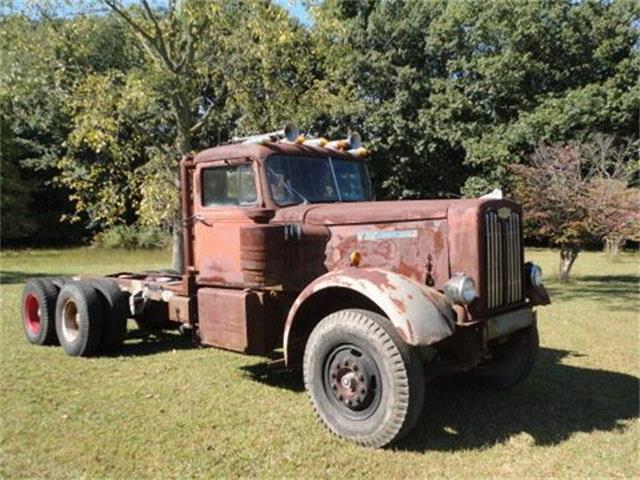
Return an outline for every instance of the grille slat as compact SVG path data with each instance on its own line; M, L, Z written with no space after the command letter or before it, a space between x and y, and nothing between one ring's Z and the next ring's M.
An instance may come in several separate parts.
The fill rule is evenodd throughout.
M496 210L490 210L485 213L486 257L486 287L487 309L491 310L522 301L523 295L522 273L521 224L519 212L511 212L507 218L501 218Z

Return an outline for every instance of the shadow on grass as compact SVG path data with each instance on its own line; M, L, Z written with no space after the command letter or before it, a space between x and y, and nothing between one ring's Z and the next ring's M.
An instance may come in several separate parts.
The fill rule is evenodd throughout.
M146 331L139 329L135 329L128 332L125 342L122 347L114 356L139 356L152 355L164 352L176 350L183 350L196 348L191 338L176 331Z
M563 284L555 283L547 287L551 297L552 302L558 302L580 300L590 300L595 301L614 309L628 311L637 311L640 298L640 276L632 275L588 275L574 278L570 283Z
M297 392L304 392L304 384L300 372L295 372L280 365L275 365L270 362L260 362L260 363L244 366L240 368L246 372L250 379L263 384L273 387L286 389Z
M509 391L501 392L471 388L453 379L443 379L429 384L423 413L416 428L396 445L396 449L412 451L452 451L468 449L479 449L510 441L534 445L553 445L563 442L577 432L614 431L623 428L622 421L638 418L639 378L621 373L572 366L561 363L563 358L583 356L573 352L541 348L535 370L526 381ZM271 368L267 362L244 367L253 380L275 387L301 392L304 388L300 376L282 368Z
M69 274L55 273L45 272L47 273L39 272L8 271L0 271L0 284L4 285L15 284L20 284L25 283L27 279L32 278L54 277L58 277L69 276Z
M462 384L453 380L445 380L432 384L428 390L424 412L416 429L401 442L399 448L411 451L477 449L508 441L511 436L526 433L515 441L541 446L559 444L577 432L611 431L623 428L622 421L638 418L639 378L615 372L577 367L561 363L564 358L576 356L574 352L542 348L533 372L527 380L510 391L500 392L467 388Z

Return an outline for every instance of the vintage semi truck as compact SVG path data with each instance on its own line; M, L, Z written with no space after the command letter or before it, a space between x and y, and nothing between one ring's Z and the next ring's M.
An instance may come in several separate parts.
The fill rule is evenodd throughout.
M291 371L301 370L313 408L322 422L338 437L376 448L395 442L413 428L422 410L427 380L454 372L471 382L507 389L524 379L533 367L539 345L535 306L549 304L539 266L524 262L521 208L510 200L492 198L444 200L375 201L368 171L366 153L357 133L334 143L321 138L303 139L291 123L283 131L243 138L183 158L180 165L183 225L184 272L119 272L103 277L40 278L27 280L22 301L22 320L27 341L37 345L58 344L71 356L89 356L116 351L123 344L129 319L158 327L178 326L200 345L263 356L280 350Z

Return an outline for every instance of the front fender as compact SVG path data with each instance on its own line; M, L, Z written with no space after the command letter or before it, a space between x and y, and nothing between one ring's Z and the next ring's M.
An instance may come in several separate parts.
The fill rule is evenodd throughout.
M453 334L455 327L455 314L451 305L443 294L434 289L398 273L376 268L357 268L353 267L330 272L318 278L304 289L296 299L287 317L284 335L284 351L288 351L289 336L293 325L297 319L297 314L302 305L314 295L327 288L342 288L354 291L366 297L378 306L394 326L403 340L410 345L430 345Z

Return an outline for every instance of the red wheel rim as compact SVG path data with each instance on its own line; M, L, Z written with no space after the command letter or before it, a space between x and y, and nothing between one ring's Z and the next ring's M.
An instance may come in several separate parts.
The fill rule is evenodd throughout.
M38 298L33 294L29 294L25 301L25 319L28 330L33 334L39 334L41 326L40 312L40 308Z

